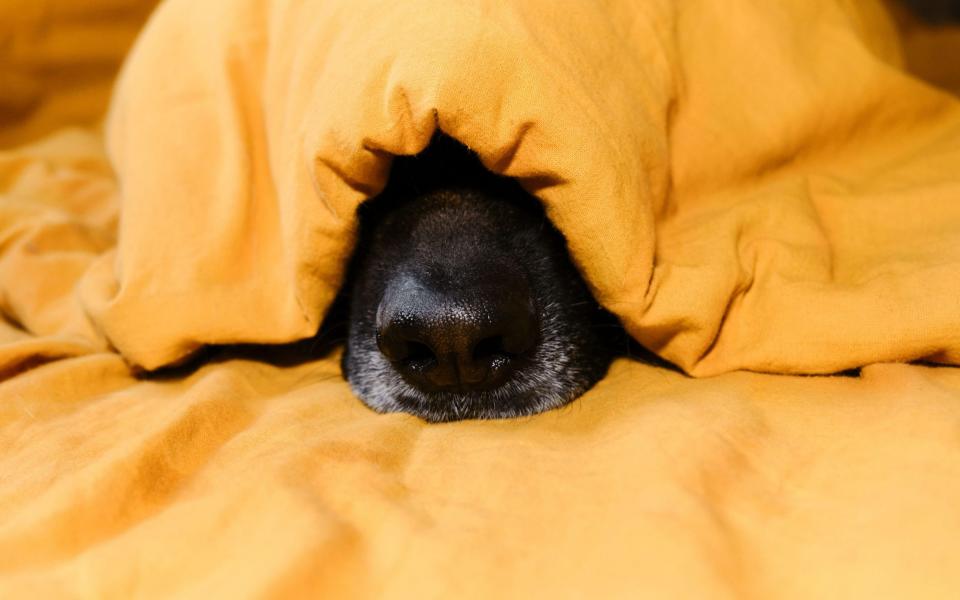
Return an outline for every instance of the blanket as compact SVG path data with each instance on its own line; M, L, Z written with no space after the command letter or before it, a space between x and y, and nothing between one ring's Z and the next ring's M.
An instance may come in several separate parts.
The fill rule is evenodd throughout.
M10 11L1 61L0 138L0 382L0 597L558 597L952 598L960 585L960 442L960 327L960 207L960 114L956 98L910 74L896 27L881 3L838 0L633 2L288 0L168 0L152 13L117 82L104 134L96 127L112 72L152 2L101 0L86 5L51 0ZM392 156L421 150L438 128L471 146L491 170L515 177L542 201L596 296L644 344L696 378L622 357L595 389L563 409L524 419L429 425L405 414L375 415L354 398L340 375L337 355L290 362L271 349L219 349L224 343L285 343L313 336L340 284L354 238L356 207L384 186ZM864 366L848 376L809 376Z
M956 365L960 356L960 103L903 73L891 23L876 3L823 0L781 3L652 0L648 2L524 2L351 1L171 0L152 17L122 73L111 112L107 142L123 194L117 253L105 255L85 278L82 299L98 328L131 361L149 370L178 361L205 344L284 341L311 336L337 291L352 244L357 205L383 187L392 155L417 153L438 128L473 148L490 169L516 178L542 200L599 301L618 315L634 338L694 376L737 370L826 374L879 361L925 360Z
M117 354L102 353L51 362L9 380L0 387L0 595L6 598L211 598L416 598L565 597L636 598L954 598L960 582L960 516L960 371L898 364L870 366L857 378L803 378L740 373L699 380L622 359L596 388L567 408L525 419L428 425L404 414L374 415L352 396L334 361L284 367L239 358L210 362L188 376L137 382Z

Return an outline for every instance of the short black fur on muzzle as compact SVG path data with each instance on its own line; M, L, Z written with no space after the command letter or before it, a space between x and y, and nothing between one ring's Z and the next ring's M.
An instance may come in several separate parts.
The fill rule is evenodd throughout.
M613 338L623 335L615 319L595 302L569 257L563 237L550 223L538 201L512 180L490 174L468 150L450 138L439 136L422 155L396 158L386 190L362 206L359 214L361 231L345 289L348 305L348 333L342 368L353 389L367 405L379 412L406 411L431 422L475 418L503 418L532 414L565 405L583 393L605 374L613 354Z

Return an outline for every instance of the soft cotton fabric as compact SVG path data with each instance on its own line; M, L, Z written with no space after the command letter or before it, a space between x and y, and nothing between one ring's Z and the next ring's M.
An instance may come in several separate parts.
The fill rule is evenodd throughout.
M288 368L239 359L209 363L190 375L156 381L136 381L115 354L90 354L37 367L0 385L0 595L6 598L70 597L413 598L565 597L718 598L954 598L960 582L960 442L960 372L954 369L877 364L857 378L803 378L737 373L701 381L622 359L595 389L567 408L526 419L429 425L403 414L373 415L350 394L334 360Z
M47 0L0 19L0 31L18 42L1 53L0 88L0 382L0 597L348 597L953 598L960 587L960 371L952 367L875 363L920 358L947 363L958 360L957 100L904 72L896 31L881 6L868 2L427 2L168 1L148 24L119 82L105 141L96 129L58 127L95 122L104 108L106 81L150 4L109 0L86 3ZM383 184L392 154L416 152L438 127L473 146L492 169L518 177L543 200L596 293L641 340L694 375L723 374L697 379L623 358L595 388L566 408L525 419L428 425L406 414L376 415L351 395L334 355L292 364L272 350L195 352L206 343L291 341L312 334L339 282L352 241L354 207ZM864 364L862 373L847 377L765 375L731 369L824 373ZM191 358L191 362L145 377L140 371Z
M418 152L439 128L475 149L490 169L518 178L543 201L600 301L619 315L633 336L692 375L708 375L738 369L798 373L832 372L880 361L925 360L955 364L960 357L960 106L955 98L904 74L893 27L877 3L826 0L767 3L749 1L509 2L230 0L170 0L155 13L125 66L111 110L108 143L123 194L117 255L107 254L87 276L83 299L98 328L130 361L150 369L179 361L205 343L286 341L312 335L336 292L352 245L356 206L383 186L392 155Z
M34 140L56 128L71 125L90 126L100 121L113 86L116 70L157 0L99 0L79 2L67 0L4 0L0 5L0 148L8 148Z

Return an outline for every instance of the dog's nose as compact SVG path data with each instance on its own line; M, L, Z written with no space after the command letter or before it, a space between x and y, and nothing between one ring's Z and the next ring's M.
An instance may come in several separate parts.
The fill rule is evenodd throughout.
M470 286L453 294L439 292L412 279L407 279L387 290L377 314L377 342L380 350L408 382L424 391L475 391L492 389L502 384L535 345L538 333L538 325L532 301L525 282L518 278L505 275L483 284Z

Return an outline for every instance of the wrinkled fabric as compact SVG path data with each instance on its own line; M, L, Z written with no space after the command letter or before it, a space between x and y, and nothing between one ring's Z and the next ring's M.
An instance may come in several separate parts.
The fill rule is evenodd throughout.
M905 74L894 28L878 3L826 0L771 3L661 0L557 3L545 0L510 2L231 0L172 0L160 6L137 43L118 83L109 121L108 145L122 193L122 217L116 254L105 254L86 278L81 299L98 328L131 362L150 369L177 362L206 343L285 342L313 334L338 289L353 242L356 206L383 186L392 155L419 152L438 128L474 148L489 168L517 178L542 200L599 300L618 315L634 338L695 376L738 370L823 374L881 361L923 360L954 364L960 360L960 149L960 105L955 98Z
M0 597L349 597L953 598L960 587L960 369L932 364L957 362L957 100L906 74L896 32L879 4L836 1L631 3L463 2L167 2L150 21L119 82L105 143L97 128L58 128L96 122L104 109L107 81L150 2L47 0L0 18L0 32L17 41L0 48L0 412ZM210 343L288 341L312 335L338 285L352 242L354 207L384 184L391 155L418 151L438 127L471 145L491 168L517 177L542 199L595 292L651 348L701 380L622 357L596 387L568 407L524 419L427 425L408 414L375 415L349 392L335 354L296 362L273 350L213 350L201 359L145 377L136 367L170 366ZM855 377L803 377L726 371L742 369L813 373L870 363ZM928 365L874 364L918 358Z
M178 378L137 382L116 354L97 353L52 362L0 383L0 595L6 598L71 597L313 597L374 598L605 597L698 598L954 598L960 582L960 441L960 371L890 364L868 367L860 378L802 378L740 373L699 380L622 359L593 391L564 409L525 419L429 425L403 414L374 415L353 397L333 360L288 367L241 359L216 361Z
M102 119L118 67L157 0L99 0L79 2L68 0L4 0L0 5L0 149L33 141L58 127L96 124Z

